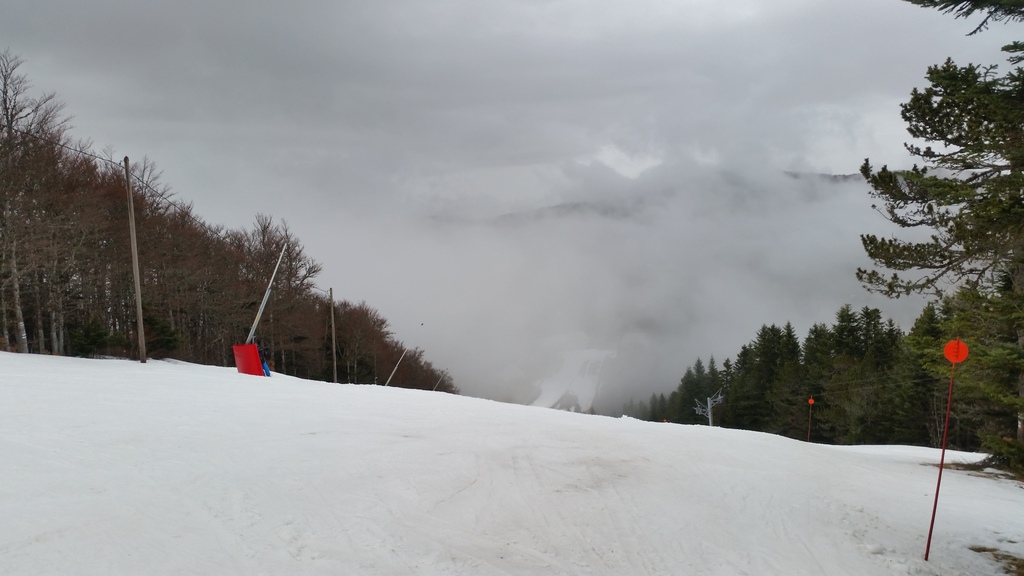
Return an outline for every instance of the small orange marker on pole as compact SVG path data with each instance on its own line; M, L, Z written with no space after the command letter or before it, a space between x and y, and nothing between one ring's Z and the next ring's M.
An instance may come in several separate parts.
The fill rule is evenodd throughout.
M808 399L809 410L808 423L807 441L810 442L811 436L812 409L815 402L813 396Z
M944 355L952 364L950 383L947 404L941 454L936 491L924 559L928 561L935 519L943 469L948 433L949 418L950 414L956 365L966 359L969 351L967 345L958 338L947 343L944 349Z

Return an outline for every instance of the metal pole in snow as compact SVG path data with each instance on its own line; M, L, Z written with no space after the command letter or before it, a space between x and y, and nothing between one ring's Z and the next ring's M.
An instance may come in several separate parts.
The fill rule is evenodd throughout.
M926 547L926 552L924 558L926 562L929 559L930 547L934 525L941 482L942 474L944 466L944 459L946 448L951 403L953 388L953 374L955 374L955 362L952 367L951 376L944 429L943 441L939 467L936 491L935 496Z
M807 442L811 441L812 418L812 414L814 402L813 395L808 401L809 408L808 419L808 423Z
M946 344L944 355L952 364L950 383L948 395L941 454L934 503L926 545L924 560L928 561L939 495L944 464L952 399L956 364L966 359L968 355L968 347L958 338Z
M403 352L395 366L392 372L389 376L385 383L385 386L388 386L397 369L408 350L406 347Z
M269 298L275 277L284 255L287 248L287 243L283 248L278 260L259 309L255 319L245 343L250 344L253 342L256 330L262 314Z

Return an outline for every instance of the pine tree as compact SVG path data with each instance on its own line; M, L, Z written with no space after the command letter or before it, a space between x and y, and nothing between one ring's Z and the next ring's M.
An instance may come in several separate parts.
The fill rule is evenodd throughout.
M1020 410L1016 423L1015 445L1010 448L1024 456L1024 370L1018 369L1024 354L1024 320L1000 304L1024 300L1024 157L1024 72L1019 66L1000 76L996 66L958 65L949 60L927 69L927 88L913 90L909 100L900 107L910 135L925 145L909 144L905 148L922 164L906 171L875 170L866 159L861 170L890 220L902 228L919 228L929 231L928 241L911 241L863 234L862 243L879 270L858 270L858 277L868 288L895 297L914 292L931 292L939 295L951 284L979 297L961 299L959 303L978 307L962 317L972 317L975 323L962 329L977 335L972 353L982 357L1000 351L1016 367L1002 371L1002 378L1017 378L1007 385L1013 393L1001 396L1006 406ZM966 17L978 12L986 16L974 32L984 29L990 21L1024 21L1024 6L1018 0L907 0L915 4ZM1018 41L1004 48L1012 65L1021 62L1024 44ZM1009 323L997 330L1004 339L993 339L991 328L1004 319ZM879 269L894 271L889 277Z
M891 396L895 393L896 368L903 336L899 329L891 320L883 322L880 310L866 307L856 314L849 305L844 305L836 314L836 323L828 330L815 328L814 348L807 351L814 354L808 362L808 373L823 386L819 396L825 401L815 405L819 424L826 438L839 443L888 443L892 434L893 425ZM830 343L832 352L826 352Z
M754 341L742 347L733 365L729 376L725 395L723 425L730 427L761 431L769 430L773 412L770 392L789 362L799 363L799 343L794 334L787 337L787 331L775 326L762 325ZM790 325L788 332L793 332Z
M783 328L779 339L776 375L769 387L768 400L771 411L770 419L766 431L794 438L806 438L806 394L808 387L806 383L805 372L801 359L801 346L792 324L788 322Z
M995 457L999 464L1024 472L1024 445L1011 435L1024 409L1024 400L1019 393L1024 367L1024 355L1018 341L1019 327L1022 323L1024 299L1004 285L991 294L974 290L963 290L945 300L943 326L947 336L966 334L971 344L971 352L967 362L957 368L957 384L954 390L952 440L962 449L977 449L980 445ZM949 369L948 362L938 362L942 375L946 376Z
M936 447L940 446L943 430L945 405L947 397L948 383L945 373L948 363L942 356L942 348L947 339L946 334L942 326L943 320L938 307L933 303L928 303L922 311L904 340L905 356L900 368L901 383L895 397L894 415L895 421L893 439L895 443ZM951 416L956 428L959 421L959 410L954 410Z
M803 344L802 351L804 370L807 386L807 397L815 399L815 407L818 412L829 407L828 397L823 394L826 383L832 378L833 364L835 354L834 349L833 335L831 329L825 324L817 323L810 328ZM832 441L832 435L826 435L819 419L812 419L811 439L817 440Z
M706 423L705 417L698 414L693 410L696 403L705 404L708 397L715 393L712 387L712 376L698 357L693 366L688 369L681 380L679 388L680 414L679 422L690 424L701 424Z
M747 429L753 429L749 424L751 411L756 408L759 401L754 388L754 352L749 343L741 346L734 360L729 365L727 384L727 391L724 404L722 424L727 427Z
M826 431L826 436L836 442L846 444L855 442L860 430L861 415L865 412L865 399L860 384L864 376L860 360L862 353L862 344L859 334L857 316L849 305L844 305L836 314L836 320L830 330L832 337L832 360L830 373L823 383L823 390L821 394L828 402L817 409L819 425Z

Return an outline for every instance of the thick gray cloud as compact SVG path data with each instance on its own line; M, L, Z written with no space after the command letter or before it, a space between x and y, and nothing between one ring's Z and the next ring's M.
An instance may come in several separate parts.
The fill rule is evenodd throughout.
M863 183L788 177L785 172L849 174L866 158L896 165L907 162L898 106L931 65L951 56L961 62L1001 62L999 47L1014 38L1011 26L968 38L972 25L895 0L683 0L676 2L401 0L386 2L149 2L9 0L0 19L0 44L20 55L37 89L56 92L74 117L75 135L134 158L147 155L163 169L165 182L211 223L242 228L260 212L285 220L325 269L320 281L345 299L369 302L391 320L397 336L449 370L467 393L505 397L537 374L559 347L597 346L620 349L619 382L643 395L670 388L696 356L729 357L763 324L792 321L801 335L814 322L829 322L840 304L873 305L907 325L921 306L920 300L891 302L866 294L853 277L853 268L866 264L857 235L895 232L873 211Z

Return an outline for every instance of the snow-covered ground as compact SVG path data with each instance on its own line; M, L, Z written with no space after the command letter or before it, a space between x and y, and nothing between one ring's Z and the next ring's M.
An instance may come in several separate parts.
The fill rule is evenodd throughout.
M556 408L577 412L591 412L600 387L601 370L606 360L615 355L615 351L594 349L581 349L562 352L562 362L557 372L540 381L537 385L539 394L530 404L537 407Z
M923 561L939 452L909 447L829 447L741 431L607 418L396 388L317 383L276 375L269 379L240 375L233 370L159 361L87 360L0 353L0 575L344 574L831 575L996 575L1002 568L987 554L970 551L969 546L991 547L1024 556L1024 489L1016 482L954 470L945 471L930 562ZM951 461L974 460L976 455L952 454Z

